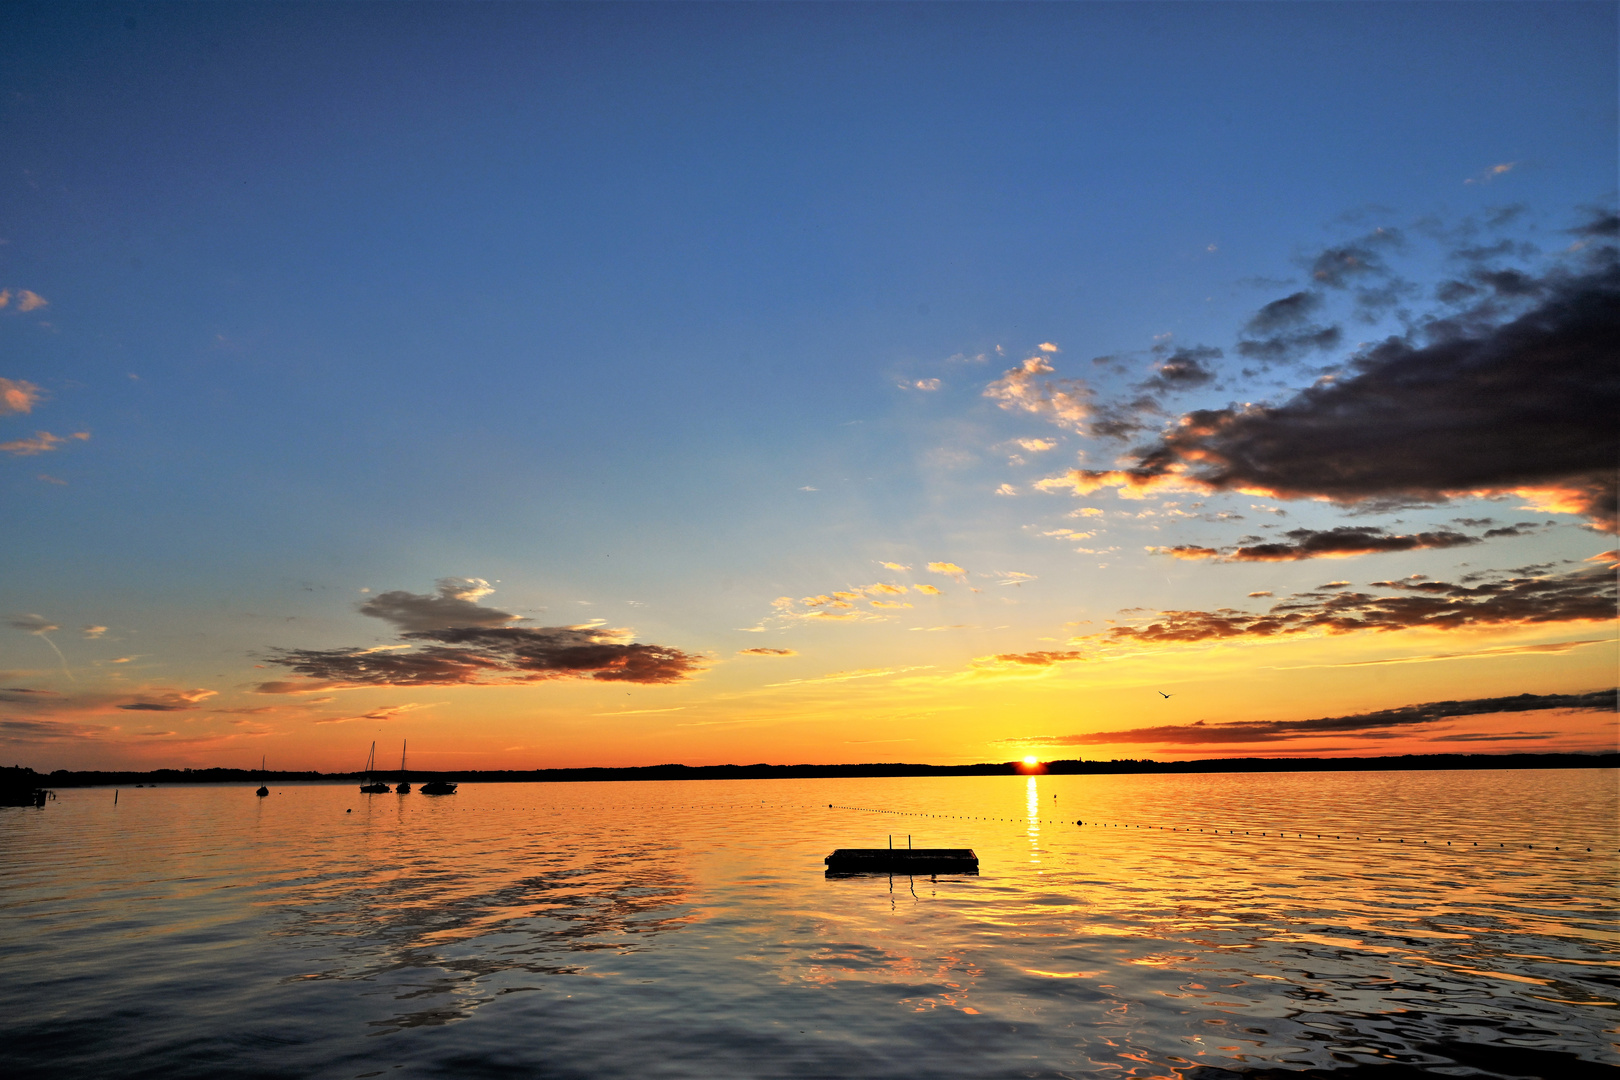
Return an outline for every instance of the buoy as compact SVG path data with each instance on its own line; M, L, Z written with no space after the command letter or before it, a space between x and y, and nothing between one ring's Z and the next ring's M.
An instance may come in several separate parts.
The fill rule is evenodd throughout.
M352 813L352 809L348 809L347 811L346 809L346 813Z

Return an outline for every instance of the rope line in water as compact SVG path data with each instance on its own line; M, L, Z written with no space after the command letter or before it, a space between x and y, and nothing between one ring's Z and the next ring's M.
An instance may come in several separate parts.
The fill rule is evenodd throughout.
M827 804L827 808L859 812L951 820L1002 821L1014 823L1068 824L1057 819L1029 818L983 817L968 815L933 814L917 811L905 811ZM1092 827L1137 829L1218 835L1223 831L1216 828L1173 827L1136 824L1094 822ZM1344 834L1316 834L1294 833L1294 838L1342 841L1346 839ZM1265 837L1274 835L1278 838L1288 838L1290 834L1283 831L1259 831L1258 836ZM1445 846L1463 845L1480 846L1478 841L1448 841ZM1374 843L1389 842L1406 843L1405 838L1392 838L1388 841L1381 837L1374 837ZM1256 836L1256 830L1243 830L1241 836ZM1234 829L1228 829L1224 834L1234 836L1240 834ZM1414 843L1428 845L1428 839L1414 839ZM1084 819L1073 821L1076 826L1085 827ZM1352 836L1351 841L1364 841L1362 836ZM1525 849L1535 849L1535 844L1524 844ZM1553 845L1552 850L1561 852L1561 845ZM1498 842L1499 849L1505 849L1505 842ZM1585 847L1585 851L1592 852L1592 847ZM1549 846L1542 844L1543 851Z

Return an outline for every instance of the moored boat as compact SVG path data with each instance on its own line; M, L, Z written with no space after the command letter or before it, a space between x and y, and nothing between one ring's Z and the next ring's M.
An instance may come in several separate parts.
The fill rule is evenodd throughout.
M446 795L456 793L458 782L435 779L422 784L419 792L426 795Z
M373 741L365 768L365 783L360 786L360 792L369 794L388 793L391 789L389 785L374 778L375 766L375 741Z
M394 790L400 794L406 794L411 792L411 785L407 778L406 767L406 750L408 743L402 740L402 749L400 775L400 781Z

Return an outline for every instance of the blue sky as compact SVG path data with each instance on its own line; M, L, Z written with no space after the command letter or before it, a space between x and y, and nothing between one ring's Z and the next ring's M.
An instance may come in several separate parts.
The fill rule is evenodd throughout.
M338 747L309 742L306 713L269 714L251 740L191 708L174 736L115 731L117 694L213 691L199 702L253 708L254 666L273 648L353 648L394 640L354 606L387 589L430 596L437 578L486 578L501 610L549 626L598 619L710 660L692 686L634 686L631 696L753 692L772 679L734 654L768 636L798 679L858 670L957 670L977 657L1034 649L1121 610L1229 605L1260 585L1315 586L1321 566L1220 567L1142 554L1149 544L1231 543L1239 530L1210 522L1151 537L1120 521L1113 557L1085 557L1041 534L1073 526L1066 497L1031 485L1074 464L1087 434L999 404L984 391L1028 357L1116 397L1183 344L1222 348L1221 379L1164 410L1286 398L1316 377L1303 365L1244 376L1232 348L1259 307L1308 284L1312 257L1379 227L1400 231L1405 278L1428 291L1468 227L1536 246L1525 267L1543 273L1615 188L1615 7L1606 4L136 5L6 5L0 47L0 287L48 301L0 310L1 375L41 389L30 412L0 417L0 440L88 432L49 451L0 459L8 532L0 608L62 625L65 672L24 624L0 642L0 670L78 703L38 720L82 725L18 753L78 762L162 751L224 762L265 751L335 766ZM419 738L448 744L479 725L468 694L501 701L492 761L521 729L584 760L788 754L777 735L749 747L685 744L679 731L599 723L601 685L547 682L496 691L438 690ZM877 581L881 563L953 562L974 574L929 624L974 626L951 640L897 623L868 627L760 626L773 601ZM924 719L874 704L914 759L994 758L1013 724L932 747ZM1536 559L1585 559L1603 547L1576 515L1528 540ZM852 741L805 723L791 754L862 760ZM1573 671L1525 673L1524 692L1591 690L1602 660ZM1415 551L1361 576L1448 572L1456 551ZM1345 318L1345 341L1309 363L1328 366L1393 328ZM1289 502L1293 525L1341 522L1342 507ZM1421 700L1403 684L1349 702L1371 710ZM1057 440L1042 462L1009 465L1017 438ZM400 694L370 685L351 694L390 708ZM1287 687L1274 708L1298 712L1304 689ZM1435 696L1461 695L1472 677L1460 670ZM1418 524L1475 512L1448 505Z

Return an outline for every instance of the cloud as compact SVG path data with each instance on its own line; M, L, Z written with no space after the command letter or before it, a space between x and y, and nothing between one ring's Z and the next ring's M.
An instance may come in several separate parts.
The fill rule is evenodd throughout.
M1488 625L1538 625L1565 622L1613 620L1616 604L1614 575L1608 569L1594 568L1553 575L1494 577L1467 584L1420 580L1376 582L1374 586L1405 594L1392 596L1337 589L1341 582L1289 597L1261 615L1232 609L1163 611L1138 624L1113 627L1090 638L1113 644L1167 645L1236 639L1267 639L1311 632L1335 634L1413 629L1449 630Z
M1149 547L1149 551L1186 560L1212 559L1224 562L1271 562L1294 561L1317 558L1343 558L1366 554L1460 547L1481 543L1481 538L1446 530L1393 536L1380 527L1362 526L1342 526L1324 530L1301 528L1285 532L1286 542L1257 543L1221 549L1191 545L1168 547ZM1489 531L1486 536L1521 535L1515 528Z
M737 655L748 656L773 657L787 657L799 655L796 650L789 648L773 648L759 647L739 650Z
M878 600L872 600L868 602L875 608L888 609L898 609L911 608L913 605L907 602L902 602Z
M1028 453L1039 453L1051 450L1057 446L1057 441L1053 439L1039 438L1019 438L1012 441Z
M1212 382L1217 374L1207 366L1207 362L1222 357L1222 349L1204 346L1194 346L1177 350L1155 365L1155 374L1139 385L1141 389L1172 392L1194 389Z
M885 562L878 563L884 567L896 571L909 571L912 567L894 562Z
M1488 167L1474 177L1469 177L1463 181L1465 185L1489 183L1498 177L1512 171L1520 162L1505 162Z
M334 724L361 721L385 722L395 718L401 714L425 708L432 707L432 703L405 703L397 705L381 707L361 714L316 719L311 722L317 725Z
M91 437L89 432L76 432L69 436L58 436L47 431L38 431L34 437L21 439L0 443L0 452L10 453L15 456L35 456L39 454L53 451L63 444L71 440L87 440Z
M1344 667L1377 666L1462 659L1488 658L1507 655L1546 654L1559 654L1589 645L1612 643L1612 639L1602 638L1549 643L1501 646L1463 652L1437 653L1331 664L1317 664L1292 666L1283 670L1292 670L1301 667Z
M446 577L436 581L436 594L415 594L400 590L382 593L361 603L358 608L361 613L393 623L403 631L429 631L453 627L502 626L513 622L524 621L524 617L477 605L478 600L494 591L487 581L477 578Z
M994 490L994 494L1005 496L1016 496L1019 490L1014 486L1008 483L1003 483Z
M44 393L40 387L25 380L16 380L0 377L0 415L31 413L33 407L43 399Z
M1054 370L1044 357L1031 357L1018 366L1007 370L1001 378L989 384L984 391L984 396L996 401L1003 410L1022 411L1043 417L1061 426L1080 432L1090 411L1092 392L1081 380L1065 379L1042 380L1039 376L1052 374Z
M907 586L884 583L877 583L864 587L864 592L869 594L890 595L904 595L908 590Z
M926 391L938 391L941 387L941 380L937 378L931 378L917 380L912 384L915 389Z
M193 710L199 708L202 702L217 695L217 691L202 689L142 694L135 701L115 706L119 709L133 711L153 711L164 712Z
M824 676L790 680L786 682L766 685L770 688L776 688L815 684L843 682L871 678L884 677L919 670L925 670L933 665L914 665L905 667L862 669L840 672Z
M1362 507L1441 502L1454 497L1516 494L1547 511L1585 514L1600 528L1613 531L1616 511L1615 461L1620 458L1620 380L1613 360L1620 350L1620 268L1610 247L1593 260L1597 268L1578 274L1555 269L1539 280L1540 300L1513 318L1492 307L1467 317L1425 324L1426 345L1394 336L1357 354L1344 377L1325 379L1276 406L1265 403L1189 412L1123 469L1077 470L1036 483L1044 490L1067 488L1080 495L1110 486L1129 498L1164 491L1232 491L1281 499L1313 498ZM1343 252L1341 261L1326 263L1325 280L1355 273Z
M931 562L927 564L927 569L931 572L947 576L959 581L964 581L968 572L965 569L951 562Z
M259 693L296 693L315 689L372 686L507 684L569 679L647 683L680 682L700 669L699 657L671 647L632 642L632 631L589 625L550 627L518 627L507 625L523 617L476 605L476 601L494 591L485 580L474 578L440 578L435 595L393 591L368 599L359 606L360 612L400 626L403 645L326 649L277 649L267 660L288 668L302 678L258 684Z
M1054 343L1048 342L1043 342L1036 346L1042 353L1055 353L1060 351L1059 347Z
M101 637L107 632L109 628L105 626L95 625L86 625L80 628L83 634L86 639L96 639Z
M629 631L592 626L545 627L541 628L465 626L402 633L411 643L432 642L410 652L380 652L366 649L280 650L267 659L288 668L308 682L260 684L259 692L278 693L322 687L518 684L564 679L585 679L656 684L682 681L700 669L700 658L673 647L627 642Z
M6 620L11 627L33 634L41 635L59 630L59 626L36 614L21 614Z
M1088 659L1085 653L1074 650L1065 651L1033 651L1021 653L1007 653L977 658L972 663L977 667L1001 667L1012 666L1045 667Z
M8 718L0 720L0 742L21 743L47 743L74 740L94 740L102 738L109 734L109 728L56 721Z
M1549 710L1590 711L1615 711L1616 689L1576 694L1535 694L1428 703L1353 715L1294 721L1240 721L1156 726L1076 735L1011 739L1001 741L1058 745L1082 745L1126 743L1203 744L1278 742L1323 737L1356 737L1466 716Z
M34 292L24 289L16 293L17 311L24 313L33 311L49 305L49 301ZM13 295L9 289L0 290L0 309L9 306Z
M919 584L911 587L918 593L929 595L942 595L942 590L935 586L927 584Z
M998 572L992 575L999 579L996 584L1005 585L1020 585L1026 582L1036 580L1037 576L1029 573L1014 571Z

